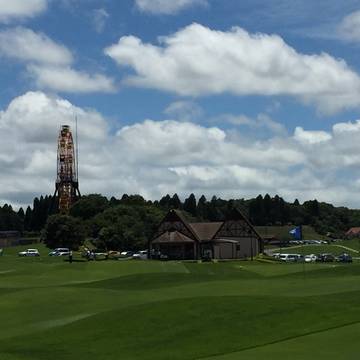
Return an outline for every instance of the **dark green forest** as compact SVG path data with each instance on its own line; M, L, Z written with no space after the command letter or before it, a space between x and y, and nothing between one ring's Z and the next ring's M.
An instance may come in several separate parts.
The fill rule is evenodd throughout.
M307 201L301 205L297 199L292 203L287 202L278 196L273 197L260 195L253 199L234 199L226 200L213 196L210 200L202 196L197 200L193 193L182 202L177 194L164 196L160 200L150 201L139 195L123 195L120 200L113 197L109 199L99 194L83 196L71 209L69 216L58 219L57 210L57 199L50 196L35 198L32 206L14 211L11 206L6 204L0 208L0 231L11 230L19 230L24 236L43 235L46 239L46 233L54 223L61 224L63 229L68 229L70 225L76 228L81 227L81 230L77 230L82 237L95 239L102 248L140 248L144 246L165 214L170 209L180 209L193 221L221 221L225 219L229 211L235 207L241 210L255 226L308 225L313 226L317 233L335 237L342 237L349 228L360 225L360 210L354 210L343 207L338 207L315 200Z

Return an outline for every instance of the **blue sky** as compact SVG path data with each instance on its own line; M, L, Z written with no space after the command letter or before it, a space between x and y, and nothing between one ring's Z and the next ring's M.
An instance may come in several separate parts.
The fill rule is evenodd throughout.
M244 1L222 0L12 0L0 0L0 131L10 135L0 145L1 186L0 203L9 202L17 206L29 203L32 197L53 192L56 163L56 135L61 123L72 123L76 114L80 120L80 183L84 193L96 192L119 196L123 193L140 193L148 198L157 198L167 193L216 195L223 197L251 197L261 193L279 194L289 201L315 198L341 205L360 207L360 163L357 140L360 130L359 113L360 99L360 1L348 0L341 2L330 0L309 1L261 0Z

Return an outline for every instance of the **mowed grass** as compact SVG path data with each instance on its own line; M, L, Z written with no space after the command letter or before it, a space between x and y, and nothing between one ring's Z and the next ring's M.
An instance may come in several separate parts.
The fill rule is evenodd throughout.
M245 359L358 359L357 339L360 329L360 263L346 264L278 264L244 261L210 263L131 261L67 262L63 259L47 257L47 249L38 247L43 255L39 258L19 258L15 255L19 249L7 249L0 260L0 360L115 359L215 359L222 360Z
M290 226L284 225L286 226L255 226L256 230L258 231L260 235L265 236L273 235L280 239L287 239L291 240L293 239L289 232L296 227L293 225L288 225ZM326 236L321 235L317 233L313 227L308 225L303 225L302 229L303 233L303 238L306 240L312 240L316 239L319 240L326 239Z

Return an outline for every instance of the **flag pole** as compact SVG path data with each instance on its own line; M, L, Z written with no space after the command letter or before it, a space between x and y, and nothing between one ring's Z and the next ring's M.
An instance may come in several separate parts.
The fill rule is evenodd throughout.
M305 280L305 275L306 271L305 266L305 257L303 249L304 249L303 232L303 227L304 226L300 225L300 238L302 251L303 261L302 260L303 264L303 276Z

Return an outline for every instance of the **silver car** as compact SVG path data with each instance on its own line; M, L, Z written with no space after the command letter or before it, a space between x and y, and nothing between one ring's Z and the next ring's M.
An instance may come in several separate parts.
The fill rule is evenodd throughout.
M27 249L27 250L19 252L18 255L19 256L23 257L40 256L40 254L38 250L39 249Z

